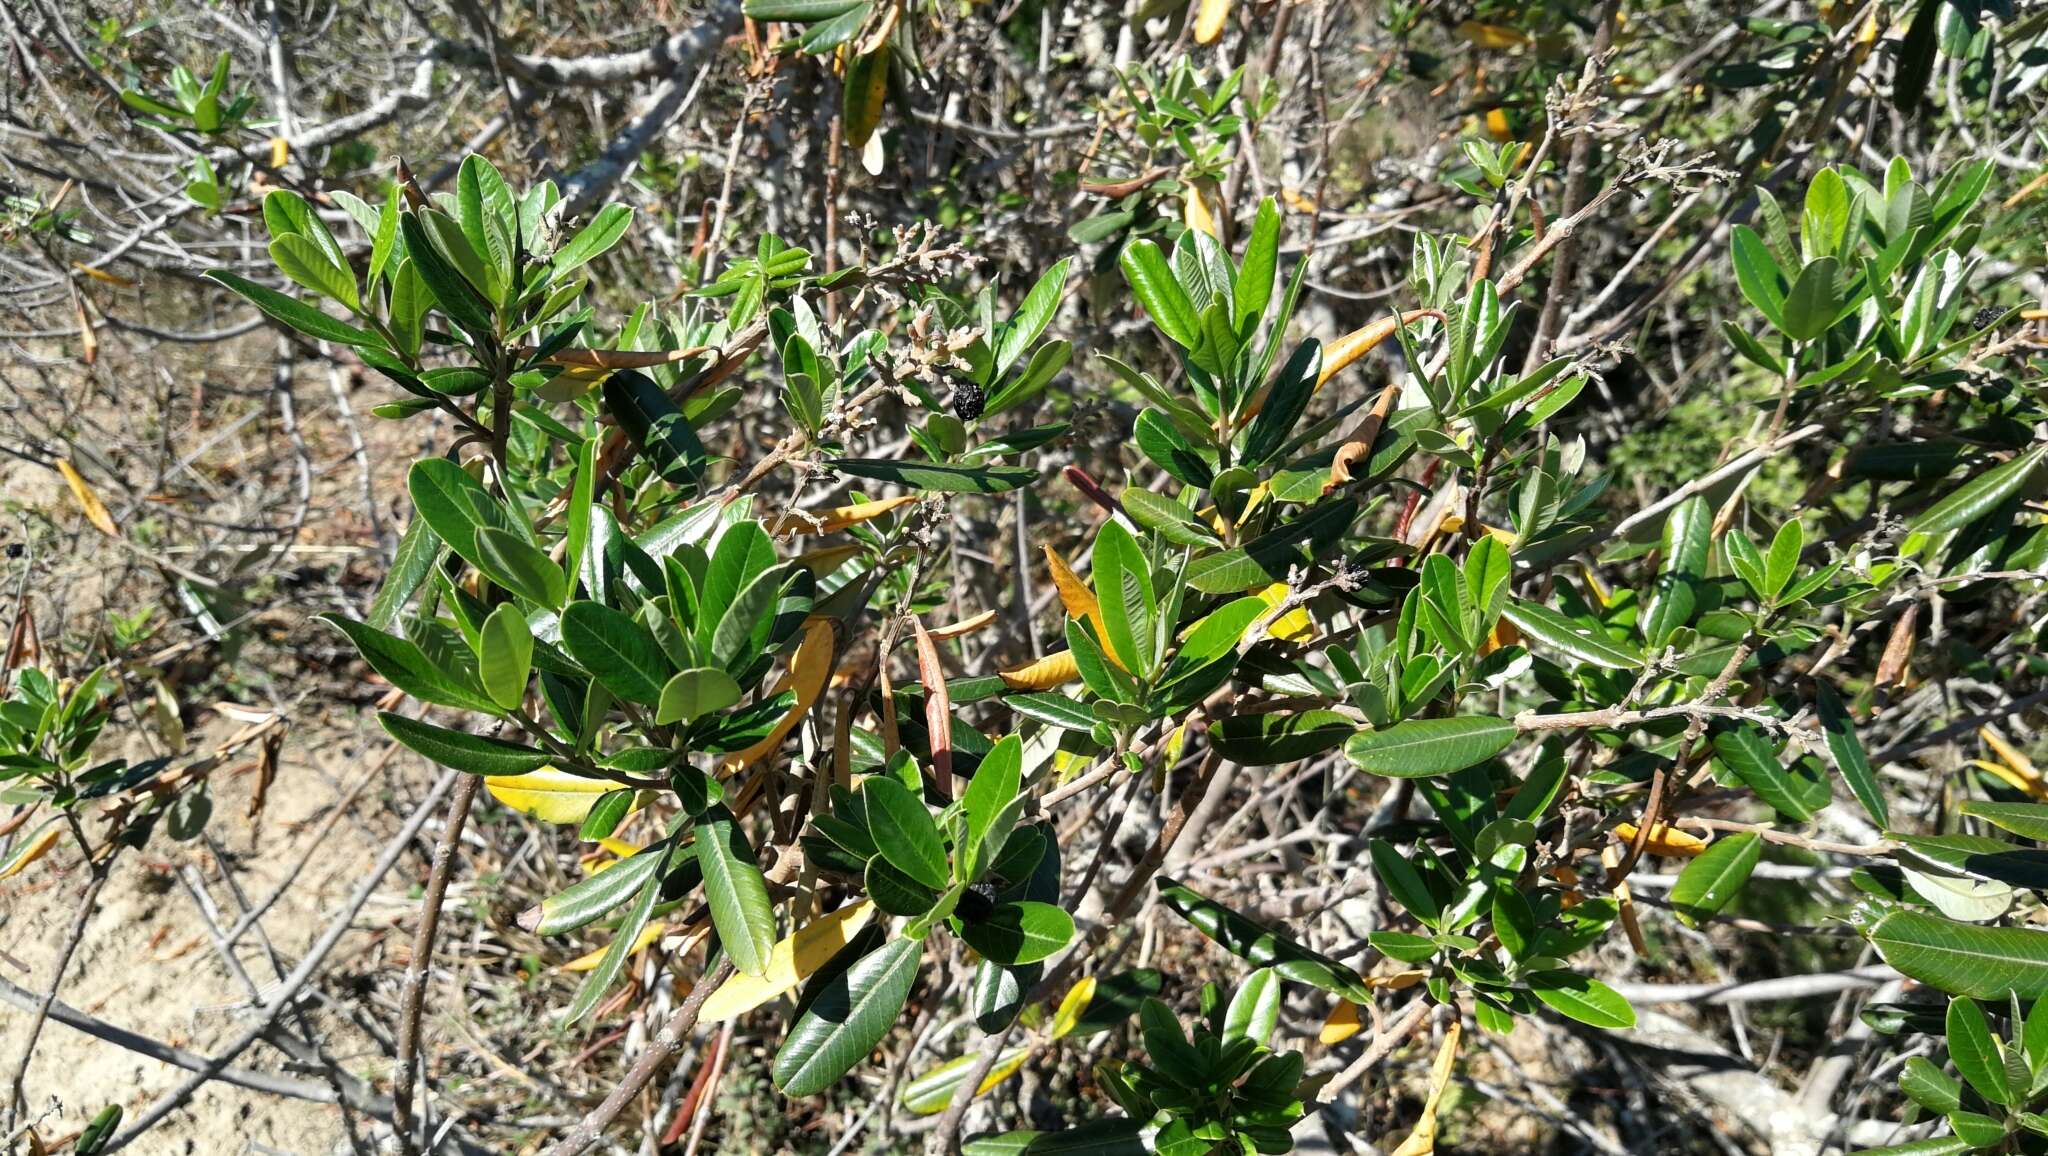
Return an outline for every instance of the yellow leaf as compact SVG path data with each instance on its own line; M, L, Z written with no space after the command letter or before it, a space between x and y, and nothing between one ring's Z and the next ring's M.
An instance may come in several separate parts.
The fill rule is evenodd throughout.
M276 136L270 140L271 156L270 168L274 170L281 170L288 164L290 155L290 145L288 139L283 136Z
M1364 983L1369 989L1395 991L1404 990L1414 986L1426 978L1427 973L1421 970L1412 969L1389 974L1365 977Z
M1049 569L1069 618L1090 620L1100 634L1103 629L1097 597L1087 583L1078 576L1060 554L1049 544L1043 546Z
M2029 779L2005 765L1984 760L1971 760L1973 765L1997 777L2018 791L2036 799L2048 800L2048 784L2044 784L2041 779Z
M1333 1046L1358 1034L1363 1026L1359 1015L1360 1005L1347 1000L1340 1000L1330 1011L1319 1033L1319 1041L1326 1046Z
M1697 857L1707 848L1707 841L1689 833L1660 822L1652 828L1644 845L1646 853L1674 857ZM1624 845L1633 845L1639 829L1635 824L1621 823L1614 830L1615 835Z
M119 536L119 532L107 509L92 488L68 459L57 459L56 465L89 522L107 536Z
M1459 23L1455 31L1458 36L1478 48L1490 50L1501 50L1520 46L1528 41L1527 35L1516 29L1469 20Z
M1058 1039L1070 1034L1091 1002L1098 982L1093 975L1081 979L1068 992L1055 1012L1050 1031L1051 1038Z
M1616 845L1610 843L1600 851L1600 861L1608 871L1612 893L1617 903L1619 918L1632 948L1639 957L1647 955L1647 947L1641 929L1631 891L1624 879L1617 878L1620 864L1620 854Z
M609 853L614 857L596 860L587 866L587 873L593 875L612 868L643 849L639 846L613 836L598 840L598 848Z
M1485 114L1483 124L1488 135L1498 142L1506 142L1515 139L1514 129L1504 109L1497 107L1488 110Z
M944 641L964 636L985 628L996 620L997 611L990 609L951 624L929 630L928 635L933 641Z
M1187 227L1220 240L1219 227L1213 213L1199 189L1190 183L1184 193L1184 222Z
M22 843L0 869L0 879L5 879L17 874L47 854L55 845L61 836L62 829L54 818Z
M1070 651L1062 651L1020 667L998 673L1008 687L1018 690L1048 690L1079 678L1078 664Z
M1432 1069L1429 1090L1421 1117L1405 1141L1392 1152L1391 1156L1433 1156L1438 1110L1443 1094L1449 1083L1456 1057L1461 1031L1460 1023L1453 1021L1450 1025Z
M1305 607L1297 607L1274 621L1267 628L1268 635L1279 640L1294 642L1306 641L1314 636L1315 630ZM1281 605L1292 592L1287 583L1274 583L1255 593L1270 609Z
M787 682L796 690L797 698L791 709L762 740L747 749L728 756L723 765L724 771L733 772L771 755L805 716L820 696L833 671L835 642L832 624L828 619L813 617L804 625L804 638L791 660Z
M1201 0L1194 24L1194 35L1197 43L1206 45L1215 42L1220 36L1225 26L1231 6L1230 0Z
M125 288L133 288L137 282L133 279L115 274L107 270L90 266L81 262L73 261L70 266L77 271L97 281Z
M1318 379L1318 389L1333 376L1365 356L1405 325L1412 325L1427 317L1443 319L1444 313L1431 309L1417 309L1401 314L1398 319L1390 317L1377 320L1334 340L1324 347L1322 365Z
M763 975L735 974L708 997L700 1012L700 1021L714 1023L733 1019L795 988L829 961L873 916L872 904L864 900L819 918L774 945Z
M492 776L485 781L486 789L505 806L543 821L564 824L581 823L601 796L610 791L626 789L613 782L571 774L552 767L544 767L531 773L509 776Z
M1979 728L1979 736L2004 762L2026 779L2039 781L2043 775L2026 756L2003 738L1996 730L1987 726Z
M667 924L660 922L654 922L647 925L634 940L627 952L628 957L643 950L667 933ZM585 972L595 968L608 950L608 946L593 951L561 965L559 970L567 972Z
M814 511L793 512L768 521L767 526L770 533L778 536L832 533L850 526L868 521L891 511L920 500L915 494L895 497Z

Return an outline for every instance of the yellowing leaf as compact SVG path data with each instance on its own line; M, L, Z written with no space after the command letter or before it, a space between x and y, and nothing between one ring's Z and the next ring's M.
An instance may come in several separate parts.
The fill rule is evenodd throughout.
M1365 977L1365 985L1370 989L1394 991L1404 990L1424 981L1427 973L1421 970L1411 969L1389 974Z
M5 879L17 874L47 854L55 845L61 836L62 829L55 820L51 820L17 847L13 854L0 867L0 879Z
M811 571L814 576L821 577L833 573L850 558L859 553L862 547L856 544L849 543L823 547L803 553L794 559L795 563Z
M2003 738L1996 730L1987 726L1979 728L1979 736L2004 762L2026 779L2037 781L2042 780L2042 774L2026 756Z
M1437 1113L1443 1094L1449 1083L1455 1061L1462 1027L1455 1019L1449 1026L1431 1072L1430 1086L1421 1116L1405 1141L1392 1152L1391 1156L1433 1156L1437 1124Z
M125 288L132 288L137 283L134 279L116 274L104 269L91 266L74 260L70 264L73 269L97 281Z
M119 536L119 531L105 506L92 488L69 460L59 458L56 465L89 522L107 536Z
M1087 619L1104 638L1098 599L1088 584L1075 573L1061 555L1048 544L1043 549L1048 563L1048 567L1068 616L1077 619Z
M661 938L667 931L667 924L660 922L651 922L641 931L627 950L628 956L638 953ZM567 972L584 972L594 969L602 959L609 946L593 951L561 965L559 970Z
M1506 142L1515 139L1514 129L1504 109L1497 107L1488 110L1484 115L1483 125L1488 135L1498 142Z
M1695 857L1707 850L1707 841L1689 833L1660 822L1652 828L1644 845L1646 853L1674 857ZM1615 835L1624 845L1633 845L1639 829L1635 824L1621 823L1614 830Z
M822 917L773 945L765 971L759 976L736 973L708 997L700 1012L700 1021L714 1023L730 1020L764 1004L801 984L834 956L873 916L872 904L864 900Z
M274 170L281 170L288 164L290 156L290 142L285 136L275 136L270 141L271 153L270 168Z
M1079 678L1078 664L1070 651L1062 651L1020 667L998 673L1009 688L1019 690L1049 690Z
M1091 1003L1098 982L1093 975L1081 979L1070 989L1055 1012L1050 1031L1051 1038L1059 1039L1072 1032L1077 1025L1080 1017Z
M1333 1046L1358 1034L1363 1026L1359 1015L1360 1005L1347 1000L1340 1000L1331 1010L1324 1022L1319 1033L1319 1041L1326 1046Z
M814 511L794 512L770 520L766 525L770 533L778 536L832 533L850 526L868 521L906 505L912 504L920 500L916 494L895 497Z
M820 696L833 671L835 641L832 623L827 619L813 617L805 623L803 640L791 661L786 683L795 689L797 698L791 709L762 740L747 749L728 756L723 765L724 771L734 772L773 753L810 710Z
M1215 42L1220 36L1226 24L1231 5L1230 0L1200 0L1194 25L1194 35L1197 43L1206 45Z
M486 780L485 787L499 802L512 809L546 822L569 824L582 822L602 794L624 788L613 782L571 774L552 767L544 767L531 773L508 776L492 776Z

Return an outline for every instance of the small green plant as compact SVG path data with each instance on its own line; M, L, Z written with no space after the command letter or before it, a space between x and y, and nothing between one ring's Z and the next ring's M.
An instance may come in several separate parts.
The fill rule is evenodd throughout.
M1905 1156L1909 1153L2038 1152L2048 1148L2048 1116L2042 1113L2048 1099L2048 999L2035 999L2024 1016L2019 998L2012 997L2004 1037L1994 1033L1992 1022L1975 999L1957 998L1948 1004L1944 1027L1949 1059L1961 1079L1946 1074L1940 1066L1923 1056L1908 1057L1898 1077L1899 1088L1918 1108L1947 1121L1952 1136L1863 1151L1855 1156Z

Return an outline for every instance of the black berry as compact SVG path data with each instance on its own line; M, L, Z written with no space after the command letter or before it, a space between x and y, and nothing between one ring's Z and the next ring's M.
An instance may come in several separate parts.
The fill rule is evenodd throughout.
M955 415L963 421L973 421L979 418L984 412L986 397L984 390L978 385L971 383L964 383L957 386L953 392L951 400L951 407Z
M1971 330L1982 330L1987 328L2003 316L2006 310L1997 306L1987 306L1978 310L1974 315L1971 322Z

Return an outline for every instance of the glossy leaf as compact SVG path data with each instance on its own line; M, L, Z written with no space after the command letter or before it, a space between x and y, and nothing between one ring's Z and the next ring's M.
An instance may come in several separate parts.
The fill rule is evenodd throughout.
M1763 847L1761 837L1753 833L1744 833L1719 839L1687 864L1672 888L1670 902L1682 921L1692 927L1724 909L1748 880L1760 860Z
M721 804L704 811L695 824L695 853L703 875L703 886L720 944L739 972L757 977L765 973L776 938L773 908L762 873L756 863L754 851L733 815Z
M900 1016L917 973L922 943L900 938L888 942L829 981L795 1021L777 1053L771 1069L775 1085L789 1096L811 1096L827 1089L871 1051Z
M1448 774L1485 761L1509 746L1518 731L1511 720L1485 716L1464 716L1455 718L1409 720L1385 729L1358 732L1345 743L1345 752L1352 762L1370 773L1395 777L1423 777Z
M456 731L411 719L391 712L380 712L379 721L391 736L409 749L439 764L457 770L485 776L520 775L546 766L551 758L546 752L503 740Z

